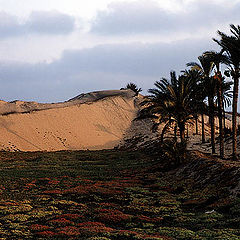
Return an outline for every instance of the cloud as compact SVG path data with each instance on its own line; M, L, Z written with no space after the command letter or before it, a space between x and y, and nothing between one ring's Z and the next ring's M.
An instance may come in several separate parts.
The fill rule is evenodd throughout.
M168 19L170 14L164 10L160 8L156 2L148 1L150 2L127 2L113 3L108 6L108 10L98 12L96 18L93 23L91 31L96 33L105 34L126 34L146 32L155 32L164 31L164 25L169 24ZM171 18L174 18L173 14Z
M106 89L119 89L124 86L129 82L134 82L146 91L149 88L153 87L153 83L163 77L168 77L170 70L175 70L179 71L185 69L187 62L194 61L203 51L213 49L215 43L205 39L199 41L187 40L170 44L163 43L149 44L133 43L135 44L104 45L100 45L93 48L65 51L61 58L49 64L45 63L33 64L0 64L0 97L6 100L22 99L27 100L35 100L45 102L50 102L63 101L83 92Z
M74 18L68 15L60 13L56 11L48 11L50 12L42 11L36 11L32 12L26 24L26 25L29 30L29 32L33 32L47 34L66 34L71 33L74 29Z
M15 36L23 33L23 30L16 16L10 15L4 12L0 12L0 38L3 38L11 36Z
M202 29L208 29L214 27L215 29L223 24L228 24L234 22L238 22L240 19L239 10L240 12L240 3L236 2L230 5L229 4L228 0L223 0L221 4L205 0L197 1L193 1L189 3L184 3L183 1L179 0L182 6L182 9L178 11L168 11L161 7L157 2L149 0L142 1L113 3L109 5L107 10L99 11L92 23L91 31L92 33L110 35L139 34L145 33L152 34L166 34L184 32L189 32L194 33Z
M75 19L71 16L54 11L36 11L32 12L28 19L24 22L20 22L20 21L17 17L4 12L0 12L0 39L29 34L36 34L59 35L64 35L73 32L75 25Z

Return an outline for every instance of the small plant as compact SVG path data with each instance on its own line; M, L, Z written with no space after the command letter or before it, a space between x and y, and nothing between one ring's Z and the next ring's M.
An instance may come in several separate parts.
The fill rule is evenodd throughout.
M174 167L176 167L180 165L186 160L187 148L187 141L179 142L175 140L167 140L163 142L162 147L163 154L165 157L165 158L169 160Z

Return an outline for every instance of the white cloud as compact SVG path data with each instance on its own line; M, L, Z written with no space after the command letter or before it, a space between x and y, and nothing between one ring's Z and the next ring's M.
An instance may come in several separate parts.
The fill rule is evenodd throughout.
M40 34L61 35L68 34L74 31L75 23L75 19L71 16L54 11L39 11L37 12L33 12L30 16L25 22L21 22L19 18L4 12L0 12L0 38L6 38L19 36L23 35L36 33Z
M178 11L168 11L164 8L156 1L149 0L147 1L123 2L111 4L109 5L107 10L101 11L98 12L93 22L91 31L96 34L115 35L144 34L142 33L161 34L168 34L174 32L176 33L181 32L190 32L195 34L203 29L211 29L219 27L223 25L240 21L240 17L239 13L240 9L240 5L239 1L231 5L225 4L226 0L221 4L214 1L210 1L204 0L185 3L180 0L182 8Z

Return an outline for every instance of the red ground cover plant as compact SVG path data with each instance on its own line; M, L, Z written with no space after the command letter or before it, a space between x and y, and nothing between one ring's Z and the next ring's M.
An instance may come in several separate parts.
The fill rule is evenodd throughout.
M51 185L56 185L60 183L60 181L58 180L51 180L47 183Z
M112 209L98 209L97 212L98 212L97 217L101 222L105 222L107 223L114 224L123 222L127 221L131 219L131 215L125 214L118 210Z
M73 226L68 226L61 228L55 230L57 231L59 235L72 236L77 236L81 235L81 234L78 228Z
M98 222L82 222L84 223L79 223L78 226L79 226L79 230L84 234L96 233L100 233L111 232L115 230L109 227L106 227L105 224Z
M88 193L90 189L90 187L88 186L81 185L68 189L64 190L63 193L66 194L72 194L83 195L88 194Z
M45 225L34 224L29 227L31 229L29 230L36 231L44 231L50 229L50 227Z
M46 177L47 178L41 178L37 179L37 184L41 184L44 185L48 183L50 180L51 182L51 179Z
M57 218L59 219L50 220L48 223L51 225L60 226L64 226L68 225L73 224L73 222L64 218Z
M18 205L20 204L14 201L6 201L4 202L0 202L0 205L5 206L11 206Z
M26 187L27 189L36 187L36 184L32 183L28 183L25 185L25 189Z
M25 186L26 189L37 187L36 182L37 184L37 180L33 180L29 183L26 183Z

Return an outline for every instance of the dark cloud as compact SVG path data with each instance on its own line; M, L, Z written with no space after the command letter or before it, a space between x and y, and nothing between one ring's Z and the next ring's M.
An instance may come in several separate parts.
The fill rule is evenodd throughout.
M166 30L166 25L171 27L175 27L169 21L168 17L175 18L175 16L169 13L158 7L158 4L150 1L145 3L141 2L130 2L118 3L110 4L107 11L99 11L93 23L91 31L93 32L105 34L126 34L148 32L157 32Z
M23 33L23 31L22 27L18 21L17 17L10 15L4 12L0 12L0 38L3 38L11 36L15 36Z
M168 44L161 43L149 44L103 45L88 49L65 51L62 58L50 64L45 63L39 64L20 64L0 65L0 97L6 100L22 99L27 100L35 100L44 102L48 101L52 102L59 101L63 101L83 92L105 89L119 89L131 81L136 83L145 90L152 87L154 82L162 77L168 77L170 70L175 70L179 71L184 69L186 62L195 61L197 56L201 54L203 51L212 49L216 46L214 41L204 39L200 41L187 40Z
M0 38L4 38L23 35L26 34L52 34L56 35L60 34L67 34L71 33L74 29L75 25L75 19L71 16L54 11L41 11L37 12L33 12L25 23L20 23L19 19L16 16L10 15L4 12L0 12Z
M30 16L26 24L26 25L29 30L29 32L43 33L48 34L66 34L71 33L74 29L74 18L68 15L64 14L54 11L44 12L46 11L34 11Z
M92 24L91 32L99 34L113 34L117 35L126 34L157 33L166 34L180 32L196 32L202 29L207 29L212 27L216 28L224 24L234 23L240 20L239 10L240 12L240 3L236 3L231 6L227 5L228 0L225 0L226 4L225 5L223 0L222 4L204 0L189 3L183 6L183 10L175 12L166 11L154 1L150 0L146 1L126 2L110 4L107 10L98 12L97 15Z

